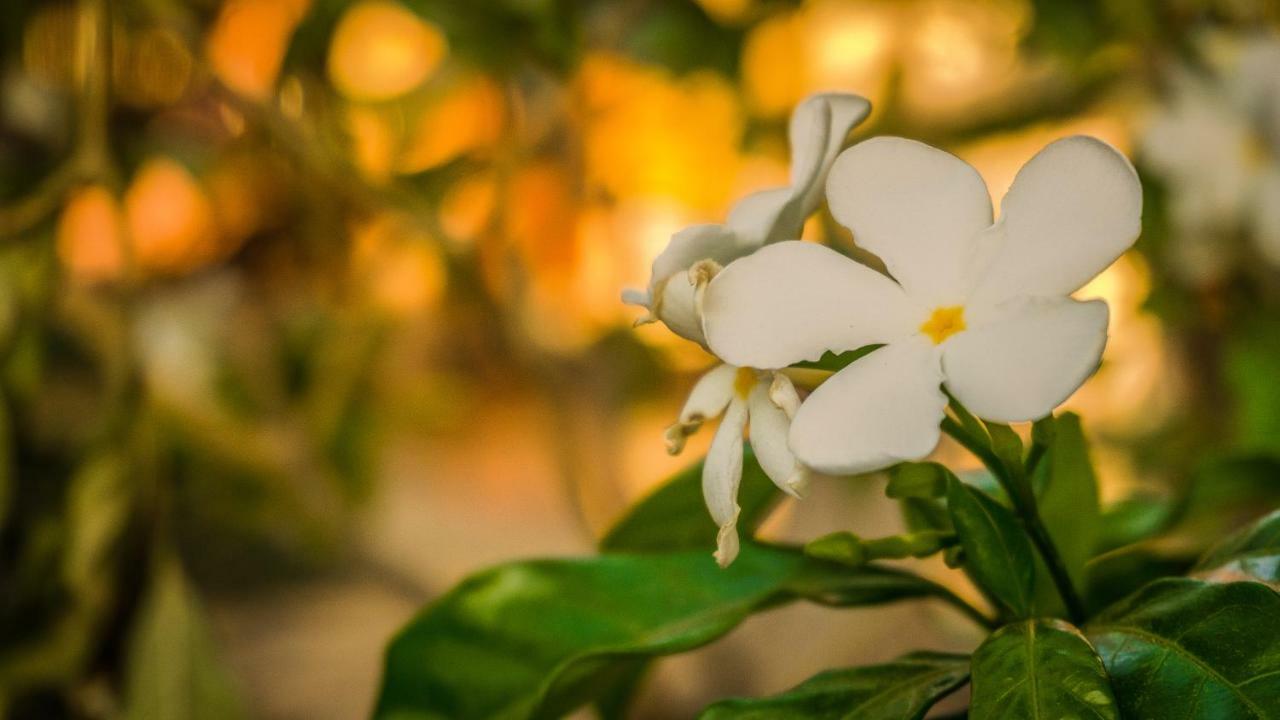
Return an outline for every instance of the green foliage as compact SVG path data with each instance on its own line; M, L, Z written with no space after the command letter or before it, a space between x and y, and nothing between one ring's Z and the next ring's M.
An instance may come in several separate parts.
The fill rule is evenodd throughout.
M701 487L702 462L700 462L675 475L631 508L614 525L599 543L603 552L631 552L676 551L714 547L718 528L707 514ZM739 487L738 502L741 509L738 521L739 532L748 537L783 495L764 473L748 446L744 456L742 480Z
M1038 462L1032 482L1037 491L1039 511L1047 531L1063 561L1068 575L1076 587L1082 587L1085 580L1085 563L1094 556L1100 530L1100 518L1097 485L1079 418L1074 413L1066 413L1056 419L1052 436L1042 459ZM1055 592L1043 563L1038 563L1037 607L1052 612L1061 606L1061 601Z
M990 636L974 653L972 665L973 687L969 716L974 720L1015 717L1030 720L1084 717L1112 720L1120 719L1107 676L1101 661L1080 631L1063 621L1048 619L1031 619L1005 626Z
M525 718L556 717L600 696L633 671L637 660L691 649L721 637L754 611L801 597L829 605L864 605L940 594L937 586L905 573L879 568L851 569L810 559L794 551L745 544L731 567L718 569L707 551L640 555L611 555L575 560L540 560L506 565L472 576L417 617L390 643L377 717Z
M925 530L917 532L872 539L865 539L848 532L832 533L807 543L803 549L806 555L851 566L860 566L872 560L891 559L920 558L927 557L955 544L955 534L943 531Z
M1187 579L1164 579L1151 584L1095 618L1085 629L1107 668L1123 718L1274 718L1280 705L1280 622L1280 595L1262 584L1247 582L1216 584Z
M124 719L129 720L231 720L247 717L230 676L219 663L203 609L190 587L176 558L163 553L157 560L150 588L139 611L140 617L130 637L127 669Z
M1199 576L1214 580L1235 579L1254 579L1273 584L1280 584L1280 509L1264 517L1254 524L1239 531L1212 548L1194 567Z
M904 462L890 468L886 495L893 499L912 498L935 498L945 496L948 482L954 476L944 465L930 462Z
M939 700L963 684L969 675L969 660L967 656L918 651L886 664L824 672L779 695L758 699L731 699L711 705L699 716L700 720L767 720L784 717L799 720L919 720Z
M1009 510L981 491L957 481L951 481L947 495L949 512L964 551L966 567L980 587L993 599L1016 617L1026 617L1031 611L1035 578L1032 548L1017 519Z

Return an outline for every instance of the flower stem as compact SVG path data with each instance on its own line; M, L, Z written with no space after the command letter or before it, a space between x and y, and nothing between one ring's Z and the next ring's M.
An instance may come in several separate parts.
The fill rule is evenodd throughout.
M982 461L1005 490L1029 537L1043 559L1067 611L1068 617L1076 625L1084 620L1085 614L1083 604L1070 578L1063 560L1040 516L1034 493L1027 479L1024 467L1010 468L997 457L987 444L967 431L957 422L949 416L942 421L943 430Z

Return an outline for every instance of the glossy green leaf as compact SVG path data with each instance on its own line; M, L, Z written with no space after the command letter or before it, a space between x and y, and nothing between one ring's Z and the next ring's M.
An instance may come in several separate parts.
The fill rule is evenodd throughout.
M1280 510L1277 510L1229 537L1213 548L1200 560L1195 569L1197 577L1217 581L1254 579L1273 584L1280 583Z
M124 717L129 720L232 720L246 716L231 677L218 660L208 623L200 603L190 588L176 559L165 554L156 563L150 589L144 601L129 646Z
M1280 717L1280 595L1264 584L1249 582L1218 584L1196 580L1171 578L1154 582L1099 615L1084 628L1109 672L1122 718L1261 719Z
M987 638L974 654L972 665L972 696L969 717L973 720L996 718L1016 718L1028 720L1041 720L1065 718L1096 718L1100 720L1118 720L1120 716L1101 660L1079 630L1065 622L1052 619L1031 619L1005 626Z
M940 587L904 572L874 567L852 569L808 558L795 551L744 544L738 559L727 569L718 569L706 548L682 553L633 555L613 554L593 558L531 561L502 566L472 576L423 612L398 634L388 649L385 673L376 716L383 718L555 718L618 687L639 659L689 650L724 635L754 611L800 597L831 605L870 604L945 593Z
M702 493L701 478L703 464L699 462L676 475L632 507L611 529L600 542L601 550L607 552L625 552L676 551L715 548L718 528L709 516ZM747 538L783 495L769 479L748 447L744 457L742 481L739 488L738 503L741 509L738 524L740 533Z
M1035 569L1032 548L1021 526L1012 512L979 490L954 480L948 488L948 509L964 552L966 567L977 584L992 598L1017 617L1024 617L1030 612L1033 594Z
M1164 548L1159 544L1144 542L1117 549L1094 558L1086 566L1086 581L1083 587L1086 610L1091 613L1099 611L1124 598L1149 583L1165 577L1184 575L1191 567L1195 558L1172 549Z
M904 462L892 467L889 472L889 479L885 492L888 497L896 499L911 498L934 498L944 496L952 473L943 465L931 462Z
M757 699L731 699L711 705L699 716L700 720L773 720L777 718L792 718L799 720L918 720L939 700L963 684L970 673L968 656L926 652L917 652L885 664L824 672L779 695Z
M1100 515L1096 479L1078 415L1066 413L1056 419L1052 440L1037 468L1033 484L1038 490L1039 513L1075 587L1083 587L1085 580L1085 565L1094 554L1100 530ZM1037 605L1041 614L1059 614L1062 610L1062 603L1043 564L1038 562Z

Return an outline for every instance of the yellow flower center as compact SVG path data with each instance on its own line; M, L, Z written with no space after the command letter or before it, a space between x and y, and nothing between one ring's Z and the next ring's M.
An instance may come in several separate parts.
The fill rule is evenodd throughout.
M743 367L738 369L734 381L734 392L741 400L746 400L749 394L756 382L756 373L750 368Z
M940 344L948 338L957 333L965 330L966 326L964 320L964 306L951 306L935 308L929 318L919 327L920 331L929 337L935 345Z

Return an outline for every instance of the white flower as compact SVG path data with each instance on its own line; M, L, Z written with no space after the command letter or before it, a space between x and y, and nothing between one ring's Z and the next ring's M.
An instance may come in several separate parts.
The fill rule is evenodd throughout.
M1153 115L1140 145L1143 161L1164 178L1170 193L1170 216L1174 229L1172 249L1173 268L1187 280L1201 284L1219 280L1230 269L1231 257L1223 245L1240 232L1248 233L1260 253L1273 264L1280 265L1280 71L1280 42L1273 36L1259 36L1240 42L1227 36L1212 36L1207 44L1211 73L1178 68L1171 74L1169 98Z
M711 515L719 527L715 559L723 567L732 562L740 549L736 527L739 511L737 496L742 474L744 429L748 430L755 455L763 470L779 488L797 497L807 479L806 472L788 448L788 429L801 400L789 379L781 373L763 372L722 364L707 373L697 382L681 413L680 421L668 431L669 450L679 452L685 438L705 420L724 415L704 463L702 480L704 497Z
M757 192L742 199L731 209L726 224L707 224L691 226L674 234L665 250L654 260L647 290L628 290L623 293L623 302L648 308L648 312L637 324L662 320L675 334L702 344L704 340L695 300L695 285L689 276L690 269L700 261L711 261L721 266L753 252L765 244L798 237L805 220L819 204L826 176L849 131L867 116L871 105L858 95L830 93L810 96L797 107L790 120L789 133L792 151L791 185Z
M1041 418L1068 397L1097 367L1106 338L1107 310L1102 301L1079 302L1068 297L1129 248L1139 233L1142 197L1137 175L1128 161L1110 146L1088 137L1072 137L1049 144L1021 169L1003 202L1001 219L993 225L991 200L977 171L954 156L914 141L885 137L864 141L841 154L831 170L826 192L834 217L852 230L858 245L879 255L892 279L825 247L807 242L779 242L736 262L715 277L704 292L704 322L710 349L729 363L761 368L779 368L832 351L845 351L873 344L887 345L836 373L809 396L796 414L789 433L790 447L802 463L819 471L841 474L864 472L927 455L936 445L947 399L938 387L942 383L976 415L1001 422Z

